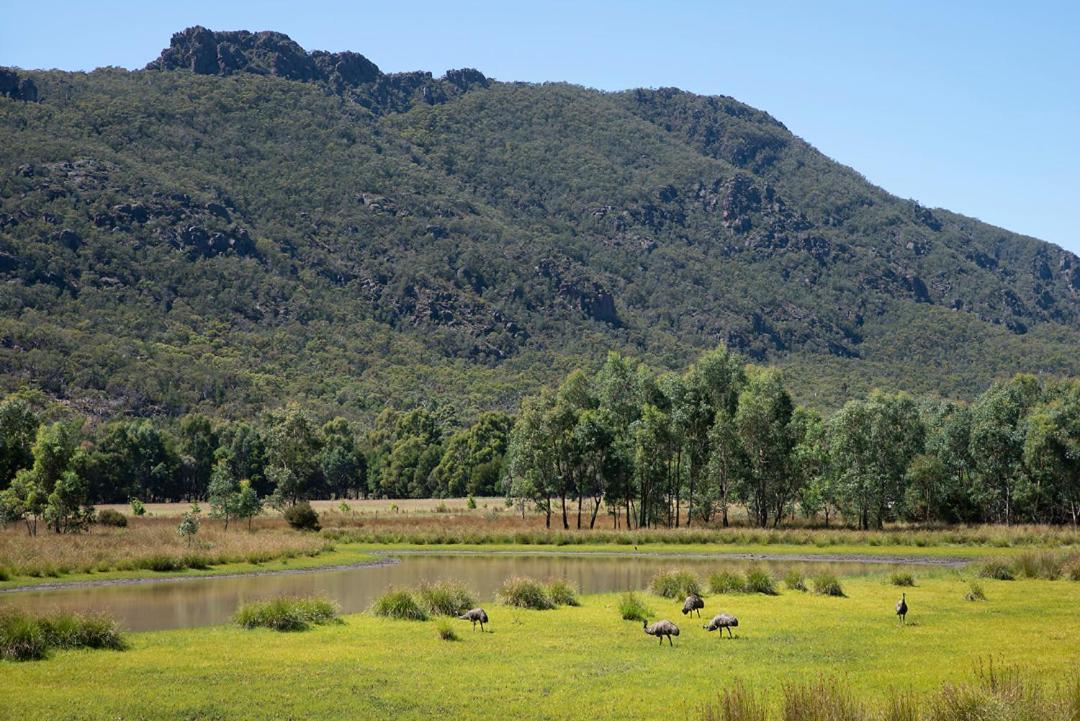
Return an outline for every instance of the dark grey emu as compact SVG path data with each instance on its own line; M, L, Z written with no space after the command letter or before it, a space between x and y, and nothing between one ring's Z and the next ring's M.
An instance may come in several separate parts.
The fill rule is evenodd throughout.
M721 613L713 617L709 623L702 627L709 632L717 630L721 631L721 638L723 635L723 629L728 629L729 638L733 637L731 629L734 627L738 627L739 623L737 618L728 614Z
M468 620L472 622L474 632L478 622L483 633L484 629L484 624L489 621L488 616L483 608L474 608L461 615L458 618L462 620Z
M649 625L647 621L643 621L644 633L658 637L661 647L665 636L669 641L669 645L674 646L671 637L680 635L679 628L672 622L668 620L661 620Z
M906 615L908 611L908 606L906 602L906 593L902 593L902 598L896 605L896 613L902 626L906 623Z
M683 615L690 614L695 611L700 619L700 611L704 606L703 600L696 594L693 593L686 597L682 610Z

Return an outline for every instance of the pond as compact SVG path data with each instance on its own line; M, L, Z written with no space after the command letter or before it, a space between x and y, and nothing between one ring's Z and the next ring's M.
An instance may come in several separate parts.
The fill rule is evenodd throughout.
M339 603L344 614L363 611L389 587L413 587L424 581L453 580L465 583L482 601L490 602L505 579L516 575L569 579L585 594L644 589L657 571L673 566L690 568L704 577L721 568L742 571L753 562L766 567L779 579L791 567L801 567L808 576L826 569L841 576L883 572L892 565L882 562L761 560L757 561L726 557L679 557L642 555L558 554L415 554L401 554L381 565L257 575L169 579L144 583L119 583L0 593L0 607L9 606L39 612L58 610L106 613L117 619L125 630L137 631L192 627L228 623L239 604L284 595L324 595Z

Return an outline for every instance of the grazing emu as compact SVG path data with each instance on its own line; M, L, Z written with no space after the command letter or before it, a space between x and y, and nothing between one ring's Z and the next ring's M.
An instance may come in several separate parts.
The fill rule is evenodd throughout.
M721 637L725 628L728 630L729 636L733 638L731 628L738 627L739 623L737 618L728 614L718 614L712 618L710 622L702 627L709 632L717 630L721 631Z
M902 593L902 597L896 606L896 613L899 618L901 625L906 624L906 615L908 611L908 606L906 602L906 593Z
M669 639L669 644L673 646L671 637L680 635L679 628L672 622L668 620L661 620L649 625L647 621L643 621L644 633L658 637L661 646L665 636Z
M488 616L483 608L474 608L461 615L458 618L462 620L468 620L472 622L474 632L478 622L483 633L484 629L484 624L488 622Z
M696 610L700 619L700 611L704 606L703 600L696 594L693 593L686 597L682 610L683 615L689 614Z

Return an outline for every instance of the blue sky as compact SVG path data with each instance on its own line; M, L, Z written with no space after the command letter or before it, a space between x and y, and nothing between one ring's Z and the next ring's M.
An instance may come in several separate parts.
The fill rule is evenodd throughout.
M563 80L601 89L673 86L700 93L730 95L771 113L797 134L891 192L1048 240L1080 252L1080 2L872 2L807 1L735 2L475 2L455 0L378 3L311 0L242 2L186 0L182 3L102 2L19 2L6 5L0 29L0 65L85 71L105 64L136 68L156 57L173 32L197 23L212 28L284 31L307 49L358 50L387 71L475 67L500 80Z

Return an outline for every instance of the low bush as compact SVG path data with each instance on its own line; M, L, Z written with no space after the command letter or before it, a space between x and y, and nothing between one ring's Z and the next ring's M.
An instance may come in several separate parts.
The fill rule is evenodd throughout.
M242 627L250 629L262 627L278 631L299 631L306 630L314 624L326 624L338 619L338 607L332 602L322 597L281 597L276 599L245 604L238 609L234 617L235 622Z
M459 640L456 632L450 622L445 618L439 620L436 625L437 634L442 640L451 641Z
M45 658L50 650L84 648L122 650L127 647L115 621L103 615L84 615L65 612L47 615L35 615L12 609L0 610L0 659L23 661Z
M774 579L769 572L759 567L752 567L746 571L746 580L745 587L747 592L769 595L777 595Z
M978 582L972 581L969 585L968 591L965 594L964 599L970 601L986 601L986 596L982 587Z
M13 575L11 571L4 566L0 566L0 582L7 581L11 579Z
M121 513L113 509L102 509L96 512L95 520L98 524L108 526L121 528L128 526L128 518Z
M786 572L784 579L784 583L790 590L807 591L804 574L799 570L795 569L791 569Z
M290 526L296 530L309 531L319 531L321 527L318 514L313 508L309 502L303 501L287 507L283 513L283 517Z
M558 606L578 606L577 591L573 584L564 579L551 579L546 588L548 596L553 603Z
M831 573L826 572L820 574L813 579L814 591L818 594L837 597L844 597L845 594L837 577Z
M915 580L913 574L909 572L897 571L890 574L890 581L892 585L904 587L911 587L915 586Z
M428 620L428 614L414 593L404 589L390 589L376 600L371 608L371 612L378 616L408 620L424 621Z
M473 594L462 583L454 581L441 581L433 583L425 583L420 585L417 592L420 602L426 611L432 616L457 616L472 608L476 605L476 600Z
M623 620L643 622L652 616L653 612L635 592L628 592L621 597L618 606L620 615Z
M734 593L740 593L745 592L746 588L744 578L736 573L729 571L718 571L710 575L709 582L709 587L712 592L717 594Z
M694 572L684 569L668 569L661 571L654 576L650 583L650 588L652 592L663 597L681 600L692 593L701 595L702 591L700 581Z
M527 577L514 577L506 580L497 593L498 600L503 604L523 608L537 610L548 610L556 607L542 583Z
M978 570L978 574L980 577L998 580L1014 580L1015 575L1011 566L1007 561L1000 559L992 559L983 563Z

